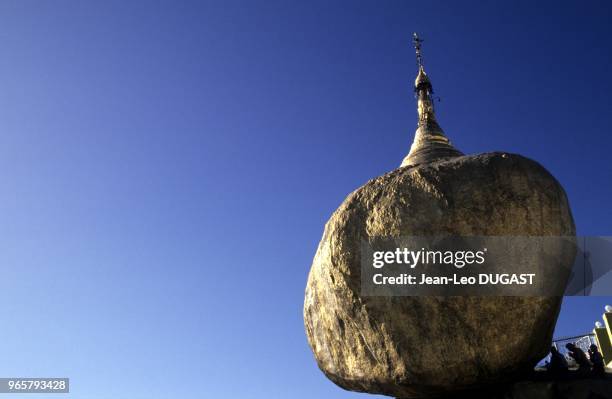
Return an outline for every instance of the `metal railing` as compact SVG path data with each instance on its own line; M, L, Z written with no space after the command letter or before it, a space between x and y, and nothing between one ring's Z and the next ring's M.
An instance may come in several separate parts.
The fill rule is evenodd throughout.
M559 352L566 358L570 367L575 366L575 360L568 355L567 348L564 346L568 343L573 343L582 350L587 353L591 344L596 344L595 338L593 333L586 333L581 335L560 337L553 340L552 346L556 347ZM550 361L550 353L545 358L540 361L536 367L543 367L546 363Z

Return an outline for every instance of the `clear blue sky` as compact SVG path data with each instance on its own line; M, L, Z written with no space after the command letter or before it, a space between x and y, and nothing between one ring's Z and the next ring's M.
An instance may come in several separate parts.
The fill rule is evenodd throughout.
M612 7L610 1L564 2L501 2L323 1L303 2L270 0L257 2L4 1L0 3L0 339L0 376L70 376L74 398L366 398L337 388L318 371L303 332L302 307L306 277L326 220L347 194L371 178L396 168L410 147L416 121L412 84L416 69L409 36L417 30L424 39L425 63L441 101L438 106L439 121L457 147L469 154L503 149L539 160L566 187L580 235L612 235L611 95L612 89ZM557 329L558 336L589 331L610 298L567 299Z

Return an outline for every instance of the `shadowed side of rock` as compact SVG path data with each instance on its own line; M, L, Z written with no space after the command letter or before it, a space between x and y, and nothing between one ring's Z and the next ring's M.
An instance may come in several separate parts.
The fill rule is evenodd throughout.
M538 381L534 380L525 380L509 384L502 384L481 390L472 390L458 393L448 396L440 397L440 399L612 399L612 375L608 374L605 378L570 378L560 381L542 380Z

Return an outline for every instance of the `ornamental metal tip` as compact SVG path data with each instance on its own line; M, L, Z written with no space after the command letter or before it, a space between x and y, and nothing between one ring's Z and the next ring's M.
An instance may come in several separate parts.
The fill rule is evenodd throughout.
M417 66L418 66L420 70L423 66L423 60L421 50L421 44L423 40L419 38L417 33L415 31L413 34L413 44L415 48L416 54Z
M424 69L422 51L422 44L423 40L419 38L418 34L414 32L412 41L415 49L418 72L415 81L415 94L417 101L418 122L413 143L409 153L402 162L401 167L434 161L464 155L459 151L453 147L436 120L434 109L433 94L433 86Z

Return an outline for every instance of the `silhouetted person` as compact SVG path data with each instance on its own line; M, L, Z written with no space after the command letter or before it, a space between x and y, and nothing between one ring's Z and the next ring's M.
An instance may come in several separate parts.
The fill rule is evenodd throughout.
M598 350L597 346L595 344L591 344L589 351L589 357L593 367L592 368L593 375L601 377L605 376L605 366L602 354Z
M547 366L549 372L553 378L559 378L563 377L567 374L568 368L568 364L565 358L558 350L555 346L552 346L550 352L551 354L550 361Z
M585 375L590 373L591 369L591 365L586 355L583 350L578 347L573 343L569 343L565 345L568 350L569 354L576 362L578 366L578 370L577 371L580 375L584 374Z

